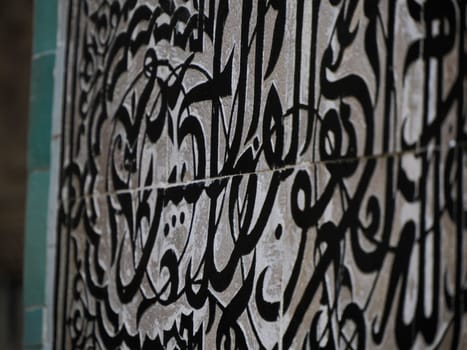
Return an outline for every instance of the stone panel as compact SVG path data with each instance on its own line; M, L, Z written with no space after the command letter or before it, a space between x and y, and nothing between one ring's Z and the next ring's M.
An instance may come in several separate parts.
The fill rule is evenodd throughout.
M464 150L465 135L464 44L466 5L461 1L374 1L237 1L217 0L123 1L69 0L67 68L65 81L59 217L55 333L55 348L344 348L460 348L464 338L465 255L464 250Z

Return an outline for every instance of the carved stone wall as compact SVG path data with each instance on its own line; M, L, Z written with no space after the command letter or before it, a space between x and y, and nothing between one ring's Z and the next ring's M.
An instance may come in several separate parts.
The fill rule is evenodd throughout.
M128 0L69 0L61 147L54 336L56 349L291 348L467 348L466 317L467 236L464 192L467 185L466 117L466 2L462 0L290 0Z

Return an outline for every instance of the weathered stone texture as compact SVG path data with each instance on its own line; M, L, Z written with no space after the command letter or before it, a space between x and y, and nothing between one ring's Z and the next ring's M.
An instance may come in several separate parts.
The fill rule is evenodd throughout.
M464 299L467 256L464 247L466 208L463 203L465 160L465 1L279 1L275 0L213 1L70 1L63 116L58 227L56 348L221 348L437 348L460 347L466 341Z

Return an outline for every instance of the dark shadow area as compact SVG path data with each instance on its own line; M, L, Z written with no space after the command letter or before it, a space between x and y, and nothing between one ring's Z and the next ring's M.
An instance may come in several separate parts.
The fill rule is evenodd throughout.
M2 162L0 168L0 345L0 349L19 349L21 344L22 289L24 217L26 192L26 170L27 130L32 32L32 0L17 0L13 1L1 0L0 5L0 78L0 158Z

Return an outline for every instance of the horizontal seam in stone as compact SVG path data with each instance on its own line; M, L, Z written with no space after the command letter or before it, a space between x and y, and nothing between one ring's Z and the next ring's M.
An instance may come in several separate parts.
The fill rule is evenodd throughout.
M365 160L392 158L399 158L405 155L427 154L440 151L446 147L435 146L428 146L428 147L412 150L387 153L382 154L356 157L357 158L343 158L324 161L307 161L274 169L267 169L255 171L214 177L208 177L203 179L193 180L187 182L169 183L162 182L156 185L139 187L133 189L114 191L116 192L98 192L88 195L78 197L74 199L76 201L122 194L130 194L148 190L166 189L171 188L193 185L233 178L239 176L244 176L265 174L297 169L301 169L314 166L337 163L348 163ZM462 149L467 148L467 141L465 142L456 143L456 145L447 147L449 149ZM63 201L59 197L58 202L63 204Z

